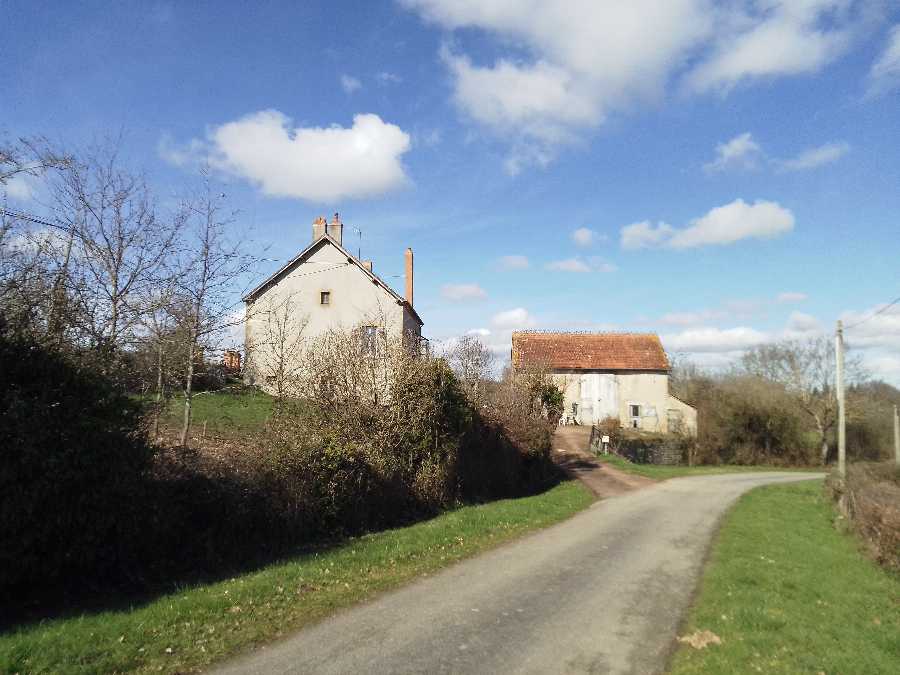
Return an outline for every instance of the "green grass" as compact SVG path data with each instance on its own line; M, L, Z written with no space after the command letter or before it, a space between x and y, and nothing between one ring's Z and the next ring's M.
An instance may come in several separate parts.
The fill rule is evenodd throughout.
M723 673L847 673L872 675L900 672L900 579L883 571L861 554L857 540L833 527L834 510L824 497L821 480L788 485L770 486L750 491L728 514L713 549L695 606L681 635L709 629L724 641L699 651L683 645L675 655L672 672L677 675Z
M238 389L226 389L214 392L200 392L194 395L192 402L192 422L195 427L201 427L205 421L209 432L231 432L252 431L260 429L273 412L274 399L266 393L254 389L240 388ZM166 423L176 427L180 426L184 408L184 396L176 395L170 402L164 417Z
M157 672L185 672L275 638L345 607L533 530L558 522L589 505L593 498L577 481L567 482L536 496L460 508L419 524L356 538L337 548L303 555L227 581L188 588L127 611L109 611L41 623L0 635L0 672L44 673Z
M671 466L633 463L619 456L611 454L605 456L601 454L598 458L601 464L605 463L625 472L660 480L676 477L694 475L707 475L742 472L777 471L808 471L817 469L786 467L778 467L763 465L752 466L736 465Z

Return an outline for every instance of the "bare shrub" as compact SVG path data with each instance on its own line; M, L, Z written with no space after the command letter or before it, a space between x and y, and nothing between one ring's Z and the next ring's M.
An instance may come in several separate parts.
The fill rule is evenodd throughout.
M900 571L900 470L891 462L873 463L862 462L848 464L846 480L843 485L835 475L829 476L827 485L832 497L837 501L842 502L851 527L860 535L873 559L882 565L895 571Z

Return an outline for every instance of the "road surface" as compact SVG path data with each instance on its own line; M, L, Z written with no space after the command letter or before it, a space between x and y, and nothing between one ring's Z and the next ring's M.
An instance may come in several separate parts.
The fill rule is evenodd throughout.
M226 663L217 673L654 673L663 671L674 643L679 622L690 603L712 535L724 511L745 491L763 484L815 478L821 474L782 473L744 473L674 479L602 501L565 522L466 561L365 604L348 610L279 642Z

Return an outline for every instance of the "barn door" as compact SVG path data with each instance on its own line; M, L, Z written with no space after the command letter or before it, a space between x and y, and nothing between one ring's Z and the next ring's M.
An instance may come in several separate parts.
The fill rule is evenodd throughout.
M595 390L596 386L594 381L595 377L589 374L583 374L580 379L580 398L578 422L583 425L593 424L596 421L595 416Z

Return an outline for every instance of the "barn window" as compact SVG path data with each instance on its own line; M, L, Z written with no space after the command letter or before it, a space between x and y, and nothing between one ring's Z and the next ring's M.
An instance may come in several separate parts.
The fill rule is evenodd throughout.
M640 428L641 408L640 404L629 404L629 411L631 419L631 427L636 429Z
M330 305L330 291L320 291L320 305Z

